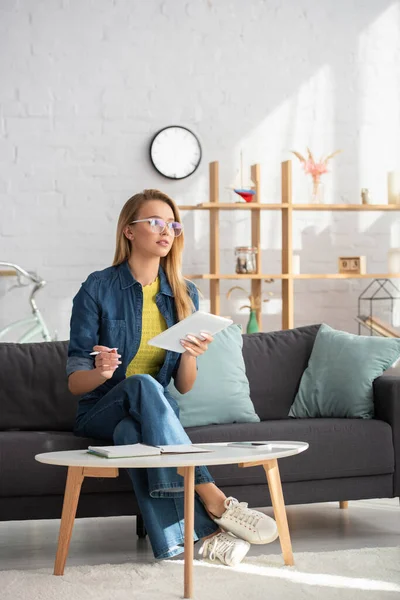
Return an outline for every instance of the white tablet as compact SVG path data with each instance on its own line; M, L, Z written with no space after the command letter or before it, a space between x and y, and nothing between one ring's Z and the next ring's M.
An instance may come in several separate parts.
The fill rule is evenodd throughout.
M148 341L148 344L165 349L181 353L185 352L185 348L181 345L180 340L185 338L189 334L201 338L200 332L208 333L213 336L233 323L231 319L200 311L197 311Z

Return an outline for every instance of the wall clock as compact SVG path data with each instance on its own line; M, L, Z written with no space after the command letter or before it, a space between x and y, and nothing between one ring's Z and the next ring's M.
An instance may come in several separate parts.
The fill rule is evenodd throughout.
M153 138L150 145L150 158L153 165L160 174L170 179L183 179L193 174L200 164L202 154L200 142L194 133L182 126L168 126L157 132Z

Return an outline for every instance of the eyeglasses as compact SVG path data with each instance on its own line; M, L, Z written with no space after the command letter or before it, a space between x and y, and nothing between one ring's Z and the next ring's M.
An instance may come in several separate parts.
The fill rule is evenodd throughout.
M168 233L176 237L182 234L183 228L182 224L178 222L165 222L164 220L157 218L148 218L144 219L136 220L130 223L131 224L143 222L149 222L151 231L160 234L164 232L168 227Z

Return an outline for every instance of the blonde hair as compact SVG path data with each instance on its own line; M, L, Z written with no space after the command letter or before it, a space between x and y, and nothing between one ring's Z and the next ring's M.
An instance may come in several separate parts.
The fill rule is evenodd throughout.
M175 221L181 223L178 207L172 199L167 195L156 189L147 189L142 192L136 194L129 199L123 207L119 216L116 235L116 246L113 263L113 266L117 266L130 258L132 252L130 242L126 237L123 232L126 226L136 219L141 208L147 201L154 200L159 200L169 205L173 211ZM176 237L167 256L161 259L161 265L165 271L166 275L174 296L177 315L179 321L191 314L194 309L193 303L188 293L186 281L182 274L182 255L184 244L184 236L183 232L180 236Z

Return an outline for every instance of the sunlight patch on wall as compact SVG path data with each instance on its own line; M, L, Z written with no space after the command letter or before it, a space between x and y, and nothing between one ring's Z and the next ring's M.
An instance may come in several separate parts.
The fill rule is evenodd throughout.
M387 203L387 172L391 170L400 170L400 139L399 135L400 123L398 65L400 50L400 38L399 31L400 9L397 1L385 11L367 28L359 35L358 50L359 76L359 116L358 120L359 134L359 186L368 188L375 203ZM368 226L369 220L360 217L360 228ZM379 218L379 213L375 213L375 219Z

